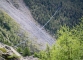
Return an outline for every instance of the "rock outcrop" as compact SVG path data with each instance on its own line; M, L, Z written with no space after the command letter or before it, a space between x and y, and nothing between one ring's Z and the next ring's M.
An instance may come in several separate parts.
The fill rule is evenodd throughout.
M0 43L0 60L6 60L4 59L11 60L21 60L21 58L22 56L14 49L10 46L6 45L2 43Z
M29 56L25 57L21 56L13 47L6 45L2 43L0 43L0 60L38 60L38 58L34 58L33 56Z

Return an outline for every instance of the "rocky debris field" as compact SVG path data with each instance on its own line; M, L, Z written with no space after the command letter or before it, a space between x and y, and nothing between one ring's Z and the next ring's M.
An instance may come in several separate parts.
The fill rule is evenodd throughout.
M48 42L49 45L51 45L55 42L54 38L47 33L44 29L41 29L41 28L35 21L30 12L28 7L27 7L23 1L24 0L0 0L0 9L3 10L10 16L19 23L22 27L24 29L29 33L29 38L32 40L36 40L38 43L43 45L44 46L40 48L45 48L45 46Z

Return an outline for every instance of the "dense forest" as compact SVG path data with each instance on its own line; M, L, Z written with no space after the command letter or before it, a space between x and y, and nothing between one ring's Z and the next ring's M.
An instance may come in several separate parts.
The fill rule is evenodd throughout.
M43 26L50 18L58 8L60 8L57 13L52 19L45 27L46 30L52 34L55 34L59 28L63 25L65 25L65 24L71 28L73 27L71 26L76 26L74 25L78 24L79 20L79 18L81 18L83 14L83 0L24 0L24 1L28 7L29 7L32 14L35 20Z
M41 60L79 60L83 59L83 16L82 18L78 20L81 21L77 24L75 25L77 26L73 26L72 29L66 25L62 26L61 27L57 32L57 36L58 36L56 43L51 47L48 46L48 44L46 50L38 52L33 51L36 53L34 53L34 57L37 57ZM0 10L0 42L4 43L11 46L15 46L20 43L20 40L24 40L28 39L28 37L28 35L26 38L26 36L23 31L23 34L22 31L20 33L20 29L21 29L19 25L9 16L4 12ZM28 46L27 44L30 44L29 40L27 40L26 44L25 45L26 46L22 46L24 45L22 44L21 45L17 47L17 51L19 52L23 52L23 56L31 55L30 50L28 47L31 46L30 49L31 47L31 51L33 49L37 51L34 47L35 46L30 45ZM21 34L23 35L18 35ZM24 48L22 47L26 47Z
M80 24L75 26L77 27L73 27L73 29L71 29L68 27L66 25L61 27L59 31L58 29L58 37L56 43L50 48L47 44L47 49L44 51L39 52L41 53L35 53L35 56L40 58L40 60L82 60L83 58L83 17L79 20L82 21L78 23Z
M52 19L45 27L45 29L53 35L57 35L56 42L51 46L47 45L47 48L45 50L41 51L39 51L38 46L36 41L32 40L32 41L29 39L28 32L27 32L21 28L19 24L14 20L6 13L4 11L0 10L0 42L8 45L13 47L20 53L24 56L28 56L33 55L34 57L38 57L39 59L40 60L83 60L83 0L24 0L24 1L29 8L35 20L43 26L50 18L56 11L58 12L56 14ZM57 10L58 8L60 10Z
M49 47L48 44L46 50L42 51L38 53L35 53L34 56L40 58L40 60L81 60L83 59L83 55L82 50L83 52L83 46L82 48L83 44L83 16L82 18L83 12L83 0L24 0L24 1L29 8L35 20L43 26L50 18L58 8L60 8L57 13L53 18L45 27L46 30L52 34L56 34L57 36L56 43L51 47Z

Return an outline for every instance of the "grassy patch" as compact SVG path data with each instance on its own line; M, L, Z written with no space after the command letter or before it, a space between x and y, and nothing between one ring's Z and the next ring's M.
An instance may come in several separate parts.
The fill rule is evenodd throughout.
M5 53L8 51L4 48L0 48L0 52L1 50L4 54Z
M12 55L7 57L11 59L16 58L21 58L15 54Z

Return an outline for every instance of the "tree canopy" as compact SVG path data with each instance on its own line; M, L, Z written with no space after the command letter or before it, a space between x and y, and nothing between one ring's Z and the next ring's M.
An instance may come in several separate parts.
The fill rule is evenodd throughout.
M54 13L57 9L57 7L58 9L61 4L62 7L61 8L50 22L45 26L46 30L48 30L51 34L55 34L57 31L61 26L66 24L68 26L72 28L72 26L76 26L74 25L78 24L79 20L79 18L81 18L83 14L83 1L81 0L24 0L24 1L28 7L29 7L32 14L35 20L43 26L50 18Z
M45 50L47 51L41 51L38 55L38 57L42 60L79 60L83 59L83 17L79 20L82 21L78 23L80 24L75 26L77 27L73 27L73 29L71 29L65 25L66 26L62 26L58 32L58 37L56 43L51 47L53 48L47 49Z

